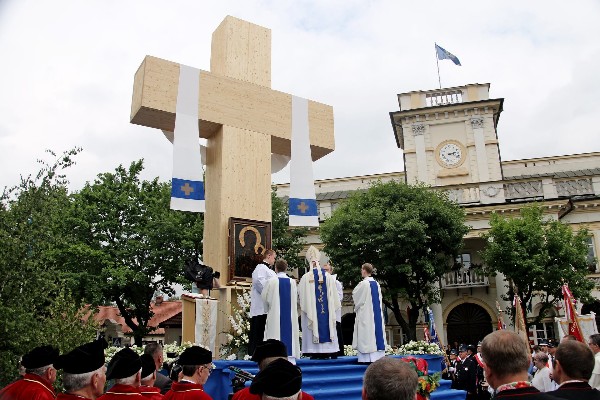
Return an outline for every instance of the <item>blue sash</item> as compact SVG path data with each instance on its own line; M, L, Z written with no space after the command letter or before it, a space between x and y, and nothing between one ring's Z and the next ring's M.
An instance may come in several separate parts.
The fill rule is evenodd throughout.
M382 327L382 315L379 295L378 286L377 282L373 281L369 281L371 292L373 312L374 316L375 336L377 348L378 351L382 351L385 350L385 344L383 332Z
M292 356L293 347L292 342L291 298L291 283L289 278L285 278L279 277L279 282L280 315L280 340L286 345L288 356Z
M318 269L313 269L315 289L315 302L318 326L318 331L319 343L328 343L332 341L331 338L329 326L329 312L327 291L326 276L325 272L323 270L323 283L319 283Z

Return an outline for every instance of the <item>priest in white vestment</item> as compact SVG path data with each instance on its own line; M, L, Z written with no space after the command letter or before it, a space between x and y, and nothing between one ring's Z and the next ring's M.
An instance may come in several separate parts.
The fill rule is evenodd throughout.
M370 264L366 263L362 265L361 274L364 279L359 283L353 291L354 308L356 315L353 337L353 348L358 351L358 362L367 363L373 362L385 356L385 350L386 344L381 291L379 284L371 277L374 267Z
M299 286L299 297L301 313L302 335L302 354L312 354L316 359L318 353L327 356L337 357L339 347L336 330L336 312L342 307L337 291L335 278L320 267L317 260L311 260L311 269L302 276Z
M288 360L295 364L295 359L300 357L299 333L297 305L297 292L296 281L288 276L286 273L288 265L285 260L281 259L275 262L275 268L276 276L269 279L265 284L261 295L264 302L265 310L267 314L265 333L264 340L273 339L279 340L285 344L287 351Z

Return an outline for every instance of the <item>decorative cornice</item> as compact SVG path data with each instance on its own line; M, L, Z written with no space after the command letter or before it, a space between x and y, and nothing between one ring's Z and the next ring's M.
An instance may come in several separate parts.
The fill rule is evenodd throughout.
M476 118L471 118L471 124L473 129L482 129L483 127L483 122L484 124L483 118L479 117L474 117Z
M423 124L413 124L412 127L413 136L420 136L424 134L425 132L425 125Z

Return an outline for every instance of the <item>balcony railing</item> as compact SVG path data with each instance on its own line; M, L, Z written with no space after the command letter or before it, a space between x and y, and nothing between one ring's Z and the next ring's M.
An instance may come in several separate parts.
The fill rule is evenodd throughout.
M464 267L459 269L448 272L442 277L442 286L445 288L459 288L470 287L487 286L489 285L488 278L483 272L481 268L466 268Z
M426 106L430 107L449 104L462 103L463 102L461 90L450 90L446 91L442 91L430 93L426 93Z

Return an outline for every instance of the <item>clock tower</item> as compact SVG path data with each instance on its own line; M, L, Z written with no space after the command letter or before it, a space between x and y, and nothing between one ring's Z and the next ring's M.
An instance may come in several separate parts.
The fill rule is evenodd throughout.
M465 185L472 186L477 193L476 200L486 203L501 201L497 188L499 182L503 178L496 130L504 99L489 99L489 84L471 84L465 86L426 91L417 91L399 94L398 98L400 111L390 113L391 120L398 147L402 148L404 153L404 166L406 182L410 184L421 182L431 186L440 187L448 186L449 190L460 185L464 191Z

